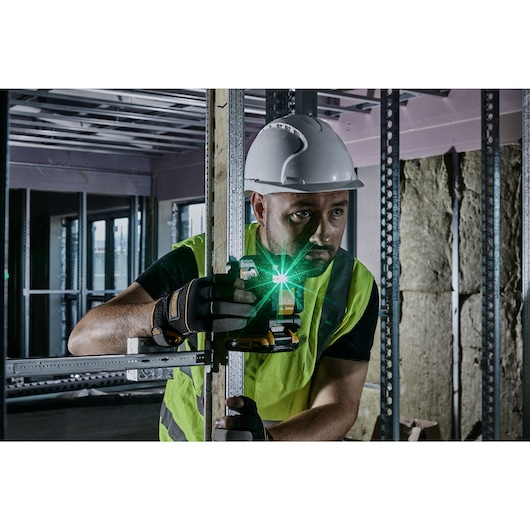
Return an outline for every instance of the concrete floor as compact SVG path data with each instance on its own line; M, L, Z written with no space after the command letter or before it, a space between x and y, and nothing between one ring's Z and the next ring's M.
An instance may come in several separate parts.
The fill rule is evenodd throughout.
M28 401L21 401L8 405L7 416L6 441L158 441L158 423L162 392L156 391L121 394L105 393L93 390L78 392L53 398Z

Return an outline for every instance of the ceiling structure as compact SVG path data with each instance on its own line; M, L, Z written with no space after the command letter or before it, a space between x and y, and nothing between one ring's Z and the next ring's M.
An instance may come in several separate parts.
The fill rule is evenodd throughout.
M106 154L130 155L138 157L157 158L168 154L175 155L204 148L205 138L207 89L122 89L54 89L24 90L10 90L9 147L17 147ZM334 90L317 90L317 116L334 120L346 113L369 114L380 105L379 90L348 89ZM245 90L245 132L247 136L254 135L266 122L266 90ZM404 105L412 98L426 96L447 97L450 90L401 90L400 98Z
M18 89L9 91L9 188L115 195L155 196L159 200L198 198L203 192L208 89ZM277 104L275 113L314 111L316 98L316 115L327 120L344 142L358 169L380 164L381 90L353 89L278 90L271 98L271 91L263 89L245 89L244 94L245 134L249 141L273 114L270 109ZM400 89L400 159L407 160L444 154L450 151L464 152L481 149L481 89ZM509 143L521 140L521 90L500 90L500 142Z

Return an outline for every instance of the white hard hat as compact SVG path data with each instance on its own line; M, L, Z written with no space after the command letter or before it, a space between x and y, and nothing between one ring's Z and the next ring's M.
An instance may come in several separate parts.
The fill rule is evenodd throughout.
M264 194L280 192L309 193L357 189L363 186L356 173L350 156L342 140L324 120L300 114L287 116L273 120L260 130L250 148L245 163L245 190Z

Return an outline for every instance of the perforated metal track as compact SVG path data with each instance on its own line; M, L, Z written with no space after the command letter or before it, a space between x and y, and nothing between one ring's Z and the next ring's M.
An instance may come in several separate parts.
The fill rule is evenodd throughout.
M499 326L500 286L500 165L499 142L499 90L483 90L481 94L482 100L482 406L483 440L495 440L500 438L500 349Z
M399 338L400 304L399 277L400 273L399 250L400 189L399 134L399 90L381 90L381 307L380 311L381 339L381 440L399 440Z

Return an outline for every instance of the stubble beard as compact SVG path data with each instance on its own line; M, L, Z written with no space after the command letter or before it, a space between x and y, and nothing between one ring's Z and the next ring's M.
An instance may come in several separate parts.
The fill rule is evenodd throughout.
M336 255L337 249L330 245L322 247L318 247L308 242L304 245L294 244L288 247L284 244L282 245L274 236L269 226L266 226L266 234L269 251L275 255L289 255L295 260L301 256L303 256L299 263L302 276L307 277L315 277L320 275L325 271ZM312 257L308 254L312 249L326 251L329 256L328 258L318 257L319 258Z

